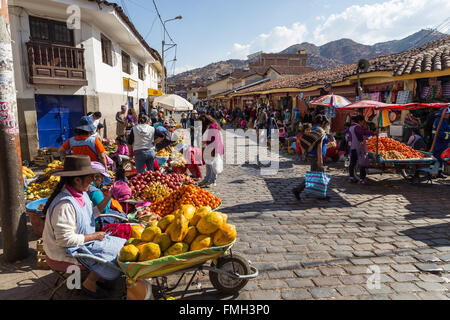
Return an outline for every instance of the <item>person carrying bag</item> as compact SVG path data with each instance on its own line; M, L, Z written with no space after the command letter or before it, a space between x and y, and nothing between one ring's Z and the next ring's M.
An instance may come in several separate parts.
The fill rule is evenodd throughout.
M300 142L303 154L307 154L307 158L310 164L310 170L306 175L304 181L297 187L292 190L293 193L297 200L300 201L300 194L304 192L310 194L317 196L321 200L329 200L329 198L326 194L328 184L332 177L324 173L323 163L326 153L326 145L328 142L328 137L326 134L325 130L329 125L330 123L326 116L322 115L317 115L314 121L314 126L311 132L305 133L301 138Z

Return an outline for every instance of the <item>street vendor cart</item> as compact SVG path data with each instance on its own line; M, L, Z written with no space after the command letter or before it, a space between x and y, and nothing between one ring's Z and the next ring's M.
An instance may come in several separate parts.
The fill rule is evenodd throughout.
M407 181L411 183L431 182L432 176L438 173L439 165L437 161L430 152L421 152L424 156L404 159L392 159L384 158L380 151L380 136L379 131L383 112L394 111L415 110L429 108L444 108L449 105L446 103L420 103L398 104L387 104L375 101L363 100L338 109L343 110L365 110L370 109L378 112L376 143L376 148L375 152L369 152L369 156L370 164L368 168L368 174L394 173L399 174ZM355 177L359 177L359 165L355 165Z

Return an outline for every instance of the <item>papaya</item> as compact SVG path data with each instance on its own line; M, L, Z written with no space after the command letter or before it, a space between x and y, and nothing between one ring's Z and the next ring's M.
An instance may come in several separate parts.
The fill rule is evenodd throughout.
M223 224L226 224L228 217L228 215L220 212L218 212L222 215L223 219Z
M161 251L165 251L171 246L172 242L169 235L165 233L161 233L163 234L158 235L157 234L153 240L153 242L159 245L161 250Z
M179 210L179 212L185 216L188 220L191 220L195 214L196 212L196 208L192 205L183 205Z
M149 242L153 241L154 237L158 234L162 234L161 229L156 226L149 226L151 227L147 227L142 233L141 238L142 241Z
M193 240L194 240L197 235L197 230L195 226L190 226L192 227L189 227L186 235L183 241L184 242L188 244L191 244Z
M190 246L190 250L193 251L199 250L211 247L212 241L211 237L207 235L198 235L193 241Z
M189 245L185 243L181 242L178 242L174 244L165 251L164 256L176 255L180 254L185 253L189 250Z
M211 234L217 231L223 224L223 217L221 213L215 212L208 212L200 219L196 226L197 230L202 234Z
M133 225L132 228L131 238L140 239L141 239L142 232L144 231L144 227L143 227L140 225Z
M167 233L170 237L173 242L181 242L187 234L189 221L184 215L178 215L168 228Z
M135 246L136 246L142 243L142 241L140 239L130 238L127 242L126 244L131 244Z
M230 224L225 224L215 232L213 238L213 242L215 246L223 246L228 244L235 240L237 235L235 226Z
M158 223L157 225L161 230L164 233L169 225L175 220L175 215L167 215L161 219Z
M137 247L131 244L130 244L123 246L118 255L118 260L122 262L134 262L138 261L138 260L140 253Z
M145 243L138 246L139 253L139 257L138 261L147 261L156 259L160 257L161 253L160 246L154 243Z
M212 208L208 206L206 206L198 208L194 215L190 221L190 225L192 226L196 226L200 219L207 213L212 211Z

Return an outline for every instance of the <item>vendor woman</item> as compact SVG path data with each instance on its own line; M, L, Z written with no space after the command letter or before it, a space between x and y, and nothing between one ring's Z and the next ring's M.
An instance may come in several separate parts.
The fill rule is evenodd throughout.
M445 178L445 176L442 169L443 163L441 156L444 151L449 148L450 140L450 107L447 107L437 114L435 115L438 116L435 120L433 127L433 139L435 139L435 143L432 152L434 157L439 161L440 165L438 176L440 178ZM442 116L442 112L445 112L442 122L439 120ZM439 122L441 125L438 133Z
M76 253L92 255L103 259L115 265L117 257L126 240L108 235L104 232L95 232L95 218L100 215L99 209L93 207L92 203L87 193L94 180L94 175L99 172L91 168L90 156L66 156L63 170L55 172L54 176L61 176L60 182L47 202L43 212L46 216L43 235L44 249L48 257L53 261L83 266L91 272L82 284L82 291L92 297L97 298L106 298L106 293L96 285L103 280L115 280L120 276L120 272L110 266L87 259L75 258Z

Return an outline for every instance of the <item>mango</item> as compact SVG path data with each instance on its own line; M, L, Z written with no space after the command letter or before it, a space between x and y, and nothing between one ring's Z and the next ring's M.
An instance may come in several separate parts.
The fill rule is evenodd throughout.
M173 242L180 242L184 239L186 235L188 230L189 220L183 215L178 215L168 228L167 233L170 237Z
M210 237L207 235L198 235L191 244L190 246L190 250L193 251L200 250L211 247L212 241L211 237Z
M175 220L175 215L167 215L161 219L158 223L157 225L161 230L164 233L169 225Z
M145 243L138 246L139 252L139 257L138 261L147 261L156 259L160 257L161 253L160 246L154 243Z
M192 205L183 205L179 210L181 214L182 214L189 220L191 220L195 214L196 212L196 208Z
M146 242L150 242L153 241L154 237L159 234L163 234L162 233L161 229L156 226L149 226L151 227L147 227L143 232L141 236L141 240Z
M198 234L197 230L195 226L190 226L192 227L189 227L186 235L183 241L184 242L190 245L197 235Z
M203 216L197 224L196 226L198 231L202 234L211 234L217 231L223 224L223 217L221 213L215 212L208 212Z
M139 256L139 251L137 247L131 244L127 245L125 245L120 251L118 256L118 260L122 262L135 262L138 260Z
M189 245L185 243L181 242L179 242L174 244L166 250L164 254L165 256L176 255L180 254L185 253L189 250Z
M159 245L161 250L161 251L165 251L171 246L172 242L169 235L165 233L161 233L163 234L158 235L157 234L153 240L153 242Z
M141 239L142 232L144 231L144 227L143 227L140 225L133 225L132 228L131 238L140 239Z
M215 246L223 246L228 244L235 240L237 235L235 226L230 224L224 224L220 229L216 231L213 237L213 242Z
M196 226L200 219L207 213L212 211L212 208L208 206L203 206L205 207L200 207L195 213L193 217L191 218L190 223L191 226Z

